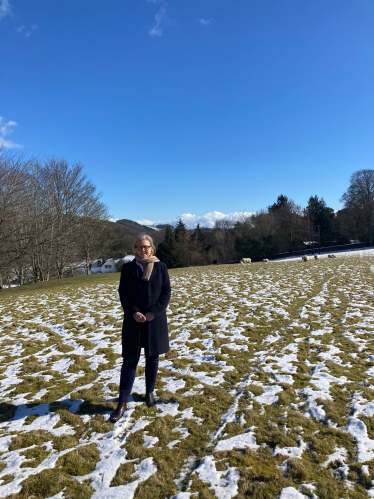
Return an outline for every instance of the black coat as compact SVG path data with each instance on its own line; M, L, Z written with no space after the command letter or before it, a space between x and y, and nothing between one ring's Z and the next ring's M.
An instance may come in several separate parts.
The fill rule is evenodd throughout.
M167 323L166 309L170 300L171 292L170 282L166 265L161 262L155 262L151 277L148 283L148 305L146 308L142 307L142 299L140 281L143 274L135 259L123 265L121 275L119 289L119 294L122 306L124 310L124 317L122 331L122 356L128 358L136 358L139 351L140 334L144 334L148 327L148 355L160 355L169 351L169 343ZM156 318L149 322L139 324L133 317L134 312L146 313L148 311L152 312Z

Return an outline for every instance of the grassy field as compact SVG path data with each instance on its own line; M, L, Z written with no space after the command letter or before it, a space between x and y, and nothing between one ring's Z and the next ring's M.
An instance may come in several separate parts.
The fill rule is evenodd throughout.
M106 420L116 404L120 366L122 312L117 293L119 274L74 279L0 292L0 390L0 497L15 498L127 499L252 498L303 499L374 498L374 256L341 257L335 260L297 261L179 269L171 271L172 297L168 313L172 349L162 358L156 388L158 405L149 410L144 403L144 358L140 361L132 399L124 416L115 426Z

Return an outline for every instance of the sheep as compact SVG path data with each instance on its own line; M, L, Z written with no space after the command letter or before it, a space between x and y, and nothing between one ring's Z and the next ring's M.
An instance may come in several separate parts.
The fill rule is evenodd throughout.
M314 257L314 259L320 259L320 256L317 254L315 254Z
M251 263L251 258L242 258L241 261L242 264L246 264Z
M262 262L268 263L269 261L269 259L263 259Z
M302 261L307 262L305 261L309 261L309 256L305 255L303 256L302 257Z
M330 254L329 253L328 258L336 258L336 255L332 254Z

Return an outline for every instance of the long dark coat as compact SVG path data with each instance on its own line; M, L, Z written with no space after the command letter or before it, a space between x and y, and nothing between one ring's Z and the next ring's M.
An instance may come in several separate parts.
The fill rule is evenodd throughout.
M169 351L169 342L167 322L166 309L170 300L171 292L170 282L166 265L161 262L155 262L153 270L148 285L148 306L145 310L141 305L140 280L143 274L135 259L123 265L121 275L119 289L119 294L122 306L124 310L124 317L122 331L122 356L126 358L136 358L139 352L140 334L144 334L144 327L148 329L148 355L160 355ZM140 324L132 317L135 312L145 313L148 311L152 312L156 316L152 321Z

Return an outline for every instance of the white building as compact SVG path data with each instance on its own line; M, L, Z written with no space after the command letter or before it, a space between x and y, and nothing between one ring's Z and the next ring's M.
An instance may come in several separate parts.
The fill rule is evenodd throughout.
M113 258L105 259L98 259L93 262L90 269L90 273L96 274L101 273L111 273L116 272L116 264L122 260L126 263L133 260L135 258L134 255L128 255L121 259L111 259Z
M90 272L95 274L100 273L112 273L116 272L115 263L113 259L98 259L93 262L91 266Z

